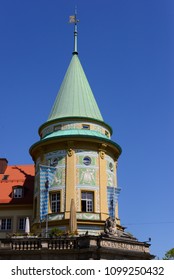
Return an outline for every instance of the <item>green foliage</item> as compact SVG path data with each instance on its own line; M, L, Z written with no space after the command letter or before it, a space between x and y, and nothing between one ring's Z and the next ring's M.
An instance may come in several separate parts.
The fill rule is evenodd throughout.
M50 237L54 237L61 236L64 234L64 231L60 230L62 229L56 228L52 228L49 234Z
M166 253L163 259L164 260L174 260L174 248L173 248L168 251Z
M73 232L69 232L69 231L66 232L60 229L55 227L54 229L53 227L49 233L49 236L50 238L64 236L73 236L78 235L78 232L77 231Z
M28 233L30 234L23 232L15 232L17 233L13 233L12 236L15 237L21 236L25 237L32 236L37 236L33 233Z

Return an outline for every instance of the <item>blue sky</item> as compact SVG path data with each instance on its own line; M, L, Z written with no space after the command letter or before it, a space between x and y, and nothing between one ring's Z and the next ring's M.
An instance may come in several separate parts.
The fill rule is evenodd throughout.
M174 170L174 131L174 84L173 80L174 68L174 41L173 37L174 17L174 4L172 0L82 0L0 0L0 93L1 97L0 116L0 157L6 157L10 164L20 164L33 163L28 151L32 144L39 140L38 129L47 119L65 73L70 61L73 48L73 26L68 23L69 15L73 15L75 4L78 8L79 26L78 48L80 60L87 76L105 122L112 126L114 132L112 139L122 147L123 151L119 159L118 172L118 182L121 189L119 200L119 211L122 224L142 242L152 238L151 252L160 258L164 256L165 252L174 246Z

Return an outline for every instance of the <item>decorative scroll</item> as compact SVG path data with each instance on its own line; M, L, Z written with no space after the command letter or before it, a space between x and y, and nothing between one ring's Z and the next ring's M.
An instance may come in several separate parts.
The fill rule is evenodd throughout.
M73 154L73 149L69 148L68 151L68 155L70 158Z

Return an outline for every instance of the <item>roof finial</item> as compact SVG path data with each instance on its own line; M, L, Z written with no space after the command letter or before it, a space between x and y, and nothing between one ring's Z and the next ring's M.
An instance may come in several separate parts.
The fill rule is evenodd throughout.
M77 7L75 7L75 11L74 15L70 16L69 19L69 23L74 23L74 49L73 54L78 54L77 47L77 33L78 35L77 30L77 24L79 21L77 18Z

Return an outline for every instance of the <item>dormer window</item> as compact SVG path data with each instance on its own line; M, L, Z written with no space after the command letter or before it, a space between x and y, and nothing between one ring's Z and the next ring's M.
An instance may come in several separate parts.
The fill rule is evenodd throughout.
M89 130L90 129L90 125L86 124L83 124L82 127L82 129L88 129Z
M21 187L17 187L13 189L13 198L22 198L23 196L23 188Z
M6 181L8 179L9 175L4 175L2 179L2 180Z

